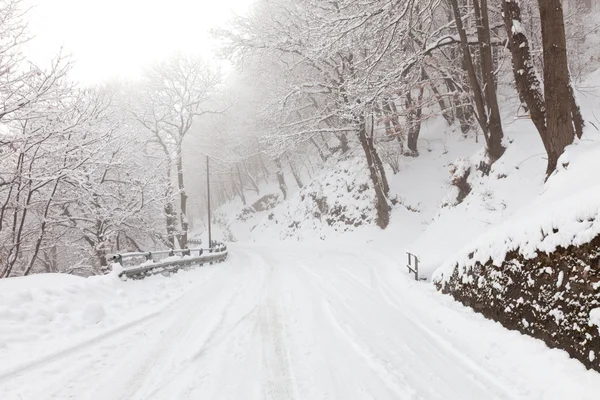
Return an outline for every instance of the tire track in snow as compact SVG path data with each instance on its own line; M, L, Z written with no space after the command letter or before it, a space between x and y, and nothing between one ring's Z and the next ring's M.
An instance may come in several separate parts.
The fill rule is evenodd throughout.
M178 375L182 369L199 356L202 348L189 360L178 367L168 369L166 373L161 373L173 364L173 348L186 341L194 327L194 323L207 314L208 310L197 307L182 307L182 311L175 315L168 329L161 333L151 353L147 353L140 367L126 383L127 391L119 397L123 400L129 400L135 398L147 399L149 395L139 393L144 387L144 383L149 380L151 372L153 376L160 375L160 380L153 385L151 391L157 391L152 389L157 386L162 386L172 378ZM219 317L210 321L207 336L201 340L202 347L209 341L222 324L228 309L239 294L239 290L234 290L227 298L224 305L216 310L209 310Z
M230 321L231 310L244 292L245 287L253 280L248 277L257 276L254 271L250 273L246 272L240 275L236 275L234 281L225 286L226 291L219 290L219 295L214 298L208 298L209 302L204 304L200 301L195 299L187 306L181 307L174 320L173 326L179 326L180 332L163 336L169 336L160 342L167 341L165 348L161 352L153 351L153 353L162 353L167 354L166 361L171 361L169 366L161 369L150 369L154 376L159 376L159 380L149 387L140 398L144 399L151 398L162 392L174 380L184 371L188 369L194 369L199 360L208 357L213 345L217 344L228 335L233 332L247 319L253 314L254 309L241 316L234 322ZM199 313L190 313L190 307L197 310L201 304L203 312ZM190 356L177 359L179 354L192 352ZM190 391L197 382L184 382L191 386ZM177 338L175 343L168 342L168 338ZM208 293L202 293L197 297L207 296ZM123 399L131 399L132 395L123 397ZM203 315L207 315L206 320L201 320ZM144 376L149 375L147 370ZM155 364L165 364L156 362Z
M255 324L250 321L257 320L258 301L252 299L257 293L261 293L266 284L263 273L263 279L255 279L264 271L254 269L241 275L235 275L235 282L225 282L226 289L232 292L222 306L218 306L222 301L203 305L211 309L207 319L202 321L187 319L186 323L195 327L191 328L187 336L180 339L186 346L179 346L180 353L186 353L190 355L183 358L179 366L168 370L166 376L161 376L160 382L146 390L143 399L158 398L197 399L196 393L207 389L217 379L221 378L224 371L214 368L222 363L224 357L235 357L229 349L231 344L248 337L248 331L252 331ZM252 259L257 258L252 254L245 254L246 258ZM178 387L173 387L173 382L177 382ZM255 267L257 262L250 262ZM208 398L219 398L214 395Z
M291 358L287 340L287 334L281 308L282 292L281 271L282 265L276 268L274 266L277 262L268 263L261 254L262 259L269 268L266 275L262 298L258 310L258 325L263 349L262 364L266 371L266 381L263 387L265 398L272 400L297 400L297 387L291 362Z
M482 380L486 386L492 386L496 392L500 394L503 398L512 399L527 399L523 395L514 391L509 389L510 385L500 379L494 374L489 371L486 367L478 363L469 356L459 350L449 341L439 334L429 328L407 311L398 307L396 303L391 298L396 296L391 288L384 282L383 282L375 268L370 267L371 274L375 285L374 289L387 304L405 317L441 349L445 351L455 359L460 361L462 370L470 371L474 381Z
M335 288L336 285L325 286L325 279L314 272L303 263L300 266L306 273L319 281L317 286L322 293L325 299L323 307L328 318L332 325L341 335L351 348L366 364L375 374L382 383L395 398L404 399L422 399L417 392L408 382L405 376L394 371L390 371L389 364L376 355L367 345L368 341L360 336L359 332L353 328L346 322L336 315L341 311L347 317L355 319L350 311L344 304L347 296ZM364 289L370 289L361 282L357 282L355 276L349 279L358 284ZM353 321L360 325L364 325L359 321Z
M394 393L397 398L409 400L411 399L418 400L424 399L408 383L404 376L397 373L391 372L385 362L375 355L373 351L359 342L356 337L360 336L357 331L350 327L350 325L337 317L331 303L327 303L324 307L332 323L344 337L352 349L363 358L368 366L380 379L390 392Z
M118 335L124 334L133 329L141 326L160 316L167 311L174 305L190 294L190 290L167 303L158 310L141 317L107 330L100 334L84 340L77 344L39 358L39 359L28 362L0 373L0 382L35 369L42 368L47 365L73 355L76 353L97 345ZM201 286L211 280L206 280Z
M483 365L459 349L450 341L424 324L424 320L413 312L411 308L401 308L398 304L406 304L407 299L402 299L399 295L380 275L377 269L374 267L363 258L362 262L368 267L374 291L386 304L408 319L426 335L438 345L463 362L464 366L472 371L474 375L481 375L506 396L508 396L512 399L528 399L528 395L510 390L511 385L500 378ZM396 261L385 255L377 253L372 254L378 261L375 263L383 265L397 265Z
M281 315L278 304L274 304L270 301L266 304L262 305L259 311L260 331L263 342L263 362L266 368L268 376L265 389L267 398L273 400L293 400L297 398L292 367L290 361L290 356L286 338L286 333L282 324Z
M408 315L405 311L386 301L382 302L380 287L380 281L377 276L371 276L372 288L359 281L355 275L348 272L338 264L336 270L319 271L323 276L311 270L306 264L301 265L312 277L318 280L320 289L329 300L329 311L333 314L339 311L354 321L353 325L359 326L363 323L355 318L353 311L345 300L350 298L338 289L350 286L353 299L364 297L360 304L371 303L379 306L384 305L393 308L389 314L393 321L400 316L407 318L410 323L405 334L411 331L419 334L407 336L417 338L419 342L425 339L432 345L424 347L430 350L439 350L438 357L444 357L448 363L459 363L457 366L465 372L463 376L469 377L471 382L483 392L488 393L486 399L496 398L503 399L519 399L524 398L513 391L507 390L502 382L488 371L483 369L470 358L457 350L449 343L418 321ZM353 349L357 351L371 361L373 365L377 365L379 356L372 357L373 352L348 335L348 329L352 329L354 334L360 336L357 330L350 327L348 323L343 324L333 319L339 329L343 331ZM361 341L367 344L377 342L366 338ZM489 397L490 387L494 388L494 397ZM445 399L438 392L439 399ZM376 367L377 372L382 370ZM423 354L418 354L419 359ZM336 281L343 284L335 284ZM416 379L413 384L417 384ZM336 307L331 306L335 303Z

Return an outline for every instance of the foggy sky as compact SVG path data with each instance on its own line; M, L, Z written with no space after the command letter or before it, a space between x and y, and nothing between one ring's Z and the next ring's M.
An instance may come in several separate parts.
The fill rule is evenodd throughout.
M213 54L214 42L210 37L209 30L228 21L233 13L242 14L253 0L46 0L25 0L26 4L33 6L28 18L30 32L36 36L26 47L26 56L38 63L46 63L63 47L65 53L72 55L76 63L72 77L85 83L95 83L114 77L135 78L147 64L171 54L175 51L196 52L209 57Z

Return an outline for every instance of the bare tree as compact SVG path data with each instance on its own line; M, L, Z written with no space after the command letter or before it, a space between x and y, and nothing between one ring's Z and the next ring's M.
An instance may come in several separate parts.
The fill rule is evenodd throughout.
M552 0L539 1L544 60L544 80L543 91L531 57L530 41L523 27L519 2L503 0L503 14L512 55L513 71L519 94L526 105L532 120L540 135L548 157L546 176L550 175L556 168L558 159L567 145L571 144L576 136L581 138L583 127L583 119L575 98L569 74L564 21L561 2Z
M492 163L502 156L505 150L503 143L503 132L496 92L496 88L491 48L490 30L487 0L472 0L473 8L476 20L479 49L479 63L484 81L480 83L477 75L476 66L469 48L469 42L463 22L463 16L457 0L450 0L453 10L455 23L460 39L464 62L467 72L471 89L476 107L477 119L485 137L487 153Z
M167 196L176 192L179 194L179 215L180 231L178 237L180 247L186 248L189 227L187 205L188 196L185 185L183 163L183 144L192 127L195 120L206 114L215 113L214 106L215 95L219 89L221 81L221 73L201 59L178 54L167 61L156 65L147 71L142 89L142 93L132 111L137 121L153 134L153 141L166 156L166 175L171 181L172 168L176 173L176 189L171 186L168 190ZM174 206L168 202L165 207L165 215L169 240L173 240L171 234L174 230Z

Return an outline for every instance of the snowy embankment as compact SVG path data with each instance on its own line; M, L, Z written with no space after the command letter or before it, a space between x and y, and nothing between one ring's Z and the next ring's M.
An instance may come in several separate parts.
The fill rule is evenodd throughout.
M6 280L3 301L12 300L12 308L24 318L0 317L0 335L15 338L31 333L30 339L17 344L12 338L0 352L0 398L6 400L51 398L122 399L176 399L183 398L232 399L395 399L448 400L512 399L527 400L596 399L600 388L600 375L588 370L561 351L549 349L540 342L505 329L435 291L433 287L411 281L397 261L364 245L297 244L283 243L277 246L231 245L229 262L174 275L171 279L158 276L137 282L123 282L105 278L85 279L59 276L41 281L36 277ZM41 320L34 317L44 309L58 309L61 302L69 304L67 316ZM85 309L102 307L104 316ZM63 329L58 320L69 321L70 329Z
M210 277L214 268L182 271L168 279L161 276L150 277L141 282L124 282L114 274L85 278L64 274L41 274L0 280L0 361L0 378L16 370L26 369L40 360L49 359L78 345L84 346L111 334L127 328L154 316L193 287L195 288Z
M443 291L451 294L464 304L510 328L543 340L550 346L564 349L588 367L600 371L600 325L597 317L600 306L600 187L596 174L600 167L600 132L592 110L600 105L598 97L584 103L583 110L588 122L582 139L567 148L559 160L557 170L540 189L539 193L506 218L493 226L444 261L433 275L433 281ZM488 187L493 179L485 182ZM598 82L598 76L590 79Z
M524 206L515 214L482 235L444 263L434 276L435 280L442 282L452 274L455 266L459 265L459 273L465 272L478 263L484 264L490 260L497 266L501 265L510 251L517 251L526 259L535 257L538 252L553 253L559 246L565 248L571 245L579 246L588 243L600 234L600 183L597 178L597 173L600 169L600 134L587 135L584 140L570 147L559 161L558 170L550 178L542 193L533 200L530 205Z

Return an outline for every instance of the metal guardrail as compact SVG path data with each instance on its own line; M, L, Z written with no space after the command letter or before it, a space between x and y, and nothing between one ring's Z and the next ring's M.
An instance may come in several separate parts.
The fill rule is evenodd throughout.
M196 265L200 266L209 263L211 264L224 262L228 255L228 250L226 245L221 243L212 243L215 245L208 249L197 248L193 249L170 250L166 250L150 252L135 252L116 254L109 258L114 262L123 265L123 260L140 257L145 257L146 261L144 264L136 266L126 267L119 273L119 277L124 277L135 279L142 279L148 276L163 273L171 273L181 269ZM154 256L162 255L166 255L170 257L177 255L181 255L181 259L154 262ZM195 251L199 254L196 256L192 255Z
M419 279L419 260L417 256L409 252L406 252L408 259L407 267L409 271L413 273L415 277L415 280L418 281Z

